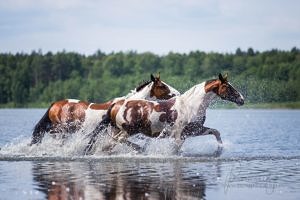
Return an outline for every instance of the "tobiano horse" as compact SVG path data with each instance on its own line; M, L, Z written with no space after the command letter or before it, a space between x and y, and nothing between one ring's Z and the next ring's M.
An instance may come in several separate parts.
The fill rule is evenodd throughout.
M88 126L93 128L92 131L102 119L103 115L107 114L107 110L113 103L128 99L132 99L139 98L137 99L158 100L168 99L180 94L178 91L161 80L159 75L154 77L151 73L151 80L144 82L128 94L128 95L114 99L105 103L97 104L99 103L91 103L83 101L71 99L68 99L55 102L50 106L44 115L40 120L35 126L33 131L31 145L41 142L44 135L47 132L53 135L57 133L61 133L66 132L68 133L77 131L81 129L82 130Z
M218 130L204 126L206 115L206 110L211 102L218 97L224 100L233 102L240 106L244 104L244 97L227 81L227 75L223 77L220 73L218 79L209 80L194 86L180 96L177 96L165 101L131 100L123 100L115 102L108 110L107 114L104 119L91 134L91 138L89 143L85 150L84 154L90 154L96 141L98 133L104 130L110 124L116 129L111 133L112 139L109 145L103 148L103 150L111 150L118 142L127 144L136 150L140 151L143 149L135 144L127 140L127 138L137 133L141 133L149 137L154 137L158 138L171 137L175 139L176 148L178 151L187 137L205 135L214 135L218 143L222 144L220 133Z

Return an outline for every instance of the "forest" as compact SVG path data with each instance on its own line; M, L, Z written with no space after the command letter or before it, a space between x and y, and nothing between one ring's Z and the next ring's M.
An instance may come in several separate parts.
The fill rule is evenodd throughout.
M300 102L300 49L295 47L290 50L280 50L276 49L260 52L249 48L244 51L239 48L233 53L224 53L193 51L186 53L180 53L170 52L165 55L157 55L150 52L138 53L134 51L105 53L99 50L92 55L85 55L74 52L63 51L55 53L50 52L44 53L40 50L29 53L0 53L0 107L47 107L52 102L67 98L73 98L93 102L104 102L113 98L125 95L131 90L138 86L141 81L150 79L150 74L160 73L161 79L181 92L185 91L192 86L205 80L216 78L219 73L228 73L230 82L245 95L246 103L252 104L295 102Z

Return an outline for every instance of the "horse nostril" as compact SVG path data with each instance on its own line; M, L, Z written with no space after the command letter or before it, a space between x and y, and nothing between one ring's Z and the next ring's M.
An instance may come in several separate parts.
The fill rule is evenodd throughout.
M244 104L244 99L243 98L239 98L238 101L238 105L240 105L240 106Z

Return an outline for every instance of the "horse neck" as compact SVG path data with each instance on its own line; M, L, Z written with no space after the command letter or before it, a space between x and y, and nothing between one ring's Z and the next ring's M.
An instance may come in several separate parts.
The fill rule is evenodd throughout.
M146 86L139 91L137 92L135 88L134 92L132 92L125 97L128 99L143 99L152 100L154 99L150 97L150 93L153 82L152 82Z
M204 116L206 114L206 110L208 107L211 101L216 97L216 93L210 92L206 93L204 88L205 84L205 82L202 83L197 85L193 87L187 91L182 95L179 97L181 101L180 102L185 105L183 105L185 109L189 116L188 117L188 121Z
M162 83L166 85L169 89L171 94L175 94L177 96L181 95L180 94L180 92L174 88L162 81Z

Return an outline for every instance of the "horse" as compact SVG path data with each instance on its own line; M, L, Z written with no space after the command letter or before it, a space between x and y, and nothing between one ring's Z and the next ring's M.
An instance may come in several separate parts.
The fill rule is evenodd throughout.
M227 80L227 73L224 77L220 73L218 79L209 80L194 86L183 94L164 101L152 101L139 99L129 100L122 100L112 104L103 120L91 134L91 138L83 153L86 154L90 154L98 136L99 132L107 128L110 123L116 129L111 134L112 139L109 145L103 148L103 150L111 150L116 144L116 142L124 143L138 151L144 150L141 147L127 140L128 137L138 133L141 133L149 137L158 138L170 137L175 139L176 148L178 151L187 137L205 135L214 135L218 143L222 145L222 141L219 130L203 126L206 118L206 110L211 102L213 100L219 97L224 100L233 102L240 106L244 104L244 98L241 93L236 90Z
M84 101L73 99L67 99L59 101L52 103L43 116L35 126L32 135L32 139L30 145L41 143L43 137L46 132L48 132L53 135L56 133L70 132L74 132L80 130L84 131L84 128L90 127L94 128L102 119L103 115L105 115L108 109L113 103L127 99L132 99L139 98L137 99L158 100L168 99L180 94L177 90L167 84L160 79L160 75L155 76L151 73L150 81L145 81L137 87L126 96L116 98L107 102L99 104L100 103L92 103Z

